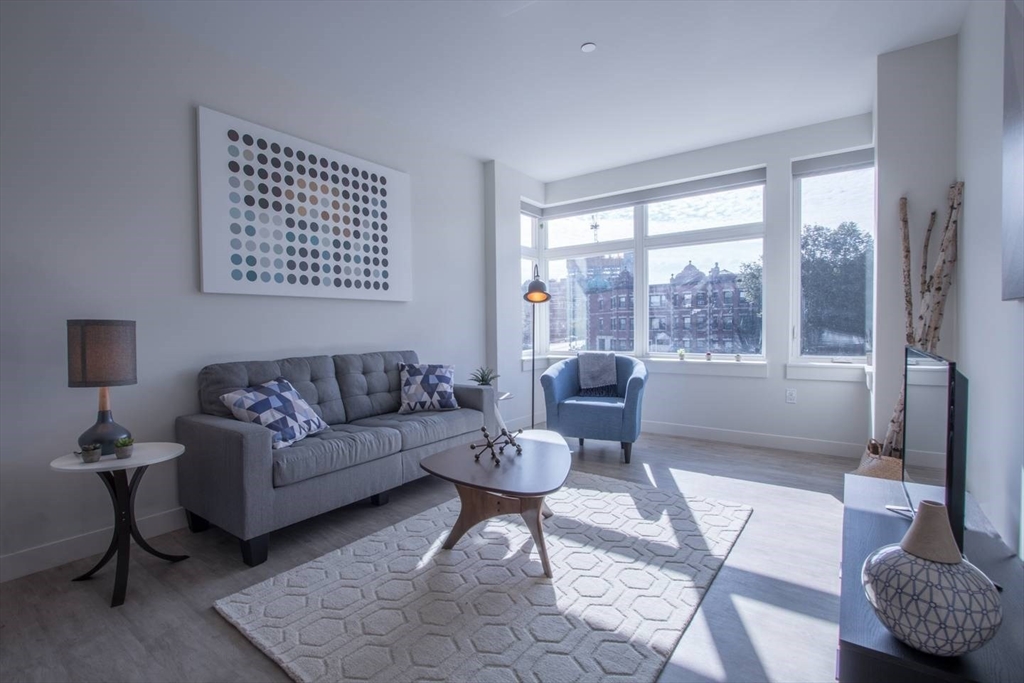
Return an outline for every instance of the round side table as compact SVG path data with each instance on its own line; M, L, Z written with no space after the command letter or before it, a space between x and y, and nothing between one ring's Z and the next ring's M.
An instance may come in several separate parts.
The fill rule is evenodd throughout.
M85 464L77 454L68 454L55 459L49 464L52 469L62 472L91 472L97 474L106 486L114 508L115 520L113 536L105 554L93 568L73 580L80 581L88 579L105 565L117 554L116 573L111 608L124 604L126 592L129 566L130 540L134 538L139 547L157 557L173 563L187 559L188 555L171 555L159 552L150 546L142 536L137 525L134 510L135 497L142 477L149 466L174 459L184 453L185 447L175 442L135 443L132 457L119 459L112 455L102 457L99 461ZM126 471L133 467L135 471L129 484Z

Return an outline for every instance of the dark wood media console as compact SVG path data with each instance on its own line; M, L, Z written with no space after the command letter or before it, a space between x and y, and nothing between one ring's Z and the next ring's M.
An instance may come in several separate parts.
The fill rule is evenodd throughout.
M960 657L948 658L929 655L910 648L896 639L877 618L864 595L860 570L867 555L880 546L900 542L910 524L910 520L886 510L885 505L907 505L901 482L846 475L844 490L844 510L839 637L837 672L840 683L887 681L906 683L946 681L1007 682L1024 682L1024 565L1000 538L968 528L965 533L964 555L1002 588L1003 623L995 638L977 651ZM909 484L913 498L942 500L943 491L937 487Z

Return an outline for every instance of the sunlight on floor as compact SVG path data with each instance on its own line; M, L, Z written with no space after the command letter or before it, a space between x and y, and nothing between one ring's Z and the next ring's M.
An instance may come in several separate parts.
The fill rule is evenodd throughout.
M818 659L826 666L835 659L834 645L837 640L821 637L823 633L834 632L838 635L838 625L831 620L817 618L802 612L741 595L732 595L732 602L749 641L749 646L759 661L768 679L774 681L797 681L802 671L815 670L808 666L811 660ZM778 634L764 625L778 622L783 617L787 623L789 634L800 634L804 637L788 639L785 643L780 643ZM780 646L786 647L791 654L786 659L771 655L778 652ZM817 637L805 637L814 633Z

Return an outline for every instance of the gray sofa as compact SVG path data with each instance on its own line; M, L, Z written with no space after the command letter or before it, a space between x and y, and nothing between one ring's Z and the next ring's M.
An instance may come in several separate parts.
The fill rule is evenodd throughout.
M177 461L179 497L193 531L203 531L211 523L240 538L244 562L254 567L267 559L269 532L369 497L375 505L386 503L388 490L425 475L418 462L426 456L477 439L482 425L493 431L495 424L493 388L457 384L455 392L459 410L397 414L400 403L399 362L418 363L417 355L413 350L228 363L205 366L198 376L201 413L176 419L176 438L187 450ZM232 391L279 378L285 377L331 428L284 448L272 449L270 429L235 419L218 397Z

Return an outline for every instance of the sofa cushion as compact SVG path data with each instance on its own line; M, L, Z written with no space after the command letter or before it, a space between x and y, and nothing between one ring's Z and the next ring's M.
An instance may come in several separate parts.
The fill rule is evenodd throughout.
M199 375L199 389L201 409L203 413L231 418L232 413L218 398L224 394L267 382L282 377L288 381L321 418L329 424L343 423L347 420L333 360L328 355L270 361L249 361L215 364L204 367Z
M273 451L273 485L277 488L397 453L401 448L402 436L394 429L354 427L341 425L308 437L295 445Z
M318 416L285 378L278 378L269 382L224 394L219 398L229 409L237 420L263 425L273 431L272 448L277 449L289 446L307 436L328 429L328 425Z
M353 422L365 418L397 411L400 405L400 386L399 363L418 363L417 353L410 351L373 353L337 355L333 357L333 361L347 422ZM332 425L335 421L328 420Z
M454 410L459 408L454 395L454 366L437 364L414 364L400 363L401 401L398 413L405 414L417 412Z
M353 422L356 426L385 427L398 431L401 435L402 443L402 450L407 450L449 438L480 430L484 425L483 412L464 408L450 411L436 412L420 412L409 414L392 413L363 419Z

